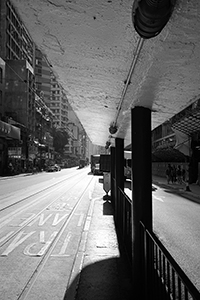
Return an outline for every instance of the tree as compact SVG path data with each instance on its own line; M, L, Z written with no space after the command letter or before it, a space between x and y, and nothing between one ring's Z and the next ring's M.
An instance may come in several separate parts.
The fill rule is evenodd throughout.
M63 153L64 147L68 142L69 136L67 132L64 128L54 128L53 132L53 136L54 140L53 139L53 144L55 151L62 155Z

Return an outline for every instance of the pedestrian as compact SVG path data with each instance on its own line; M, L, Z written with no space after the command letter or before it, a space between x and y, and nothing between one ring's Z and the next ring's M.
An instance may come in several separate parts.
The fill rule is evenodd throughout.
M186 173L184 168L182 168L182 179L184 183L185 181L185 175Z
M170 164L168 164L168 166L166 170L167 183L169 184L171 180L172 183L172 168Z
M180 185L181 184L183 183L182 178L182 172L181 167L179 164L177 171L177 181Z
M12 162L9 162L8 167L9 175L12 175L14 170L14 168Z
M175 165L174 164L171 171L172 183L175 183L177 179L177 170Z
M187 167L186 170L185 175L185 179L186 189L185 190L189 192L191 192L189 184L189 167Z

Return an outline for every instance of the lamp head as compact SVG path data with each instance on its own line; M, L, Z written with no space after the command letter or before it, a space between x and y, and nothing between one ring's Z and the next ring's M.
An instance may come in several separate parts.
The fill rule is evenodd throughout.
M132 19L134 27L137 33L143 38L147 39L152 38L158 35L165 26L169 20L176 0L135 0L133 4L132 11Z

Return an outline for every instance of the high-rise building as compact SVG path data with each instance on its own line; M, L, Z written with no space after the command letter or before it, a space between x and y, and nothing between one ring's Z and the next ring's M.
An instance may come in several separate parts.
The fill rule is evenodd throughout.
M50 107L51 93L51 74L52 72L46 59L43 53L37 48L36 47L35 56L35 87L37 95L40 96L47 106Z
M24 125L28 130L30 134L34 135L35 131L35 103L34 80L34 71L30 64L25 60L6 60L6 74L5 93L5 97L4 110L5 116L10 117L16 121Z
M3 116L4 114L4 105L5 89L5 62L0 56L0 120Z
M51 77L51 96L50 107L55 116L53 122L55 127L58 128L67 129L68 117L68 102L67 97L62 87L58 82L54 74L52 72Z
M34 58L35 48L34 43L31 37L16 11L16 10L12 4L9 0L1 0L0 7L0 28L1 32L0 39L0 55L3 59L10 60L26 60L34 68Z
M0 3L0 57L5 63L5 79L3 83L3 88L5 92L3 95L0 108L1 120L3 128L10 128L12 131L21 134L13 134L9 139L5 136L3 145L4 151L3 158L4 164L3 168L6 169L6 166L11 159L18 170L15 171L20 171L28 157L28 140L30 133L34 138L35 126L35 104L34 79L35 44L10 0L1 0Z

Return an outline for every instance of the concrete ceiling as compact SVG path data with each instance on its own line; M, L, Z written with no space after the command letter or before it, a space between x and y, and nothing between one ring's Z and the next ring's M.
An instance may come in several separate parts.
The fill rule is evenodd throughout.
M125 145L131 144L130 118L131 108L138 106L149 107L152 111L152 129L164 122L196 100L200 98L200 0L177 0L175 8L169 22L157 37L146 40L140 38L133 27L131 13L134 0L17 0L11 0L36 44L46 56L59 80L66 92L69 102L80 120L92 142L99 145L105 146L109 136L109 126L113 121L117 122L119 129L114 136L125 139Z

